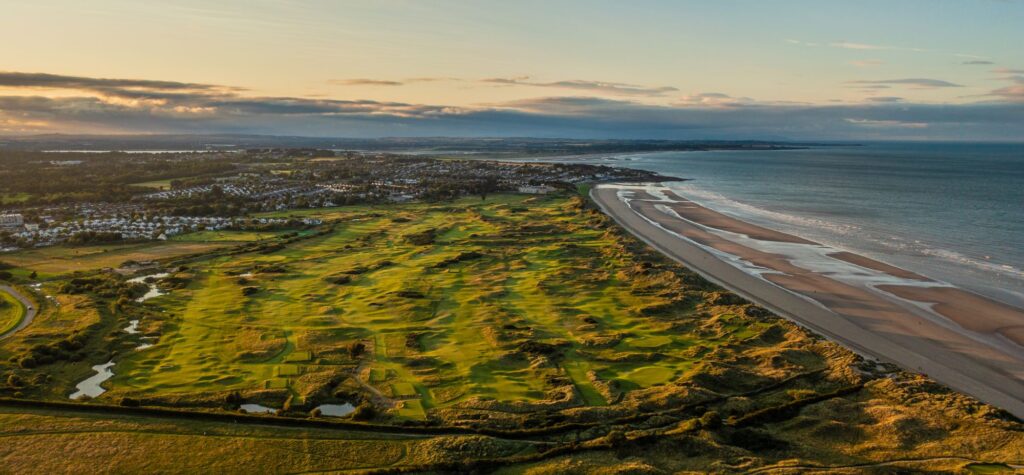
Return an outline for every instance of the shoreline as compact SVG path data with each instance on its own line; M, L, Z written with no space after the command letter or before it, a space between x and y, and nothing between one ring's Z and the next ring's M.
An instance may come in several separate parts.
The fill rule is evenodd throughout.
M603 211L641 240L712 281L732 291L865 356L891 362L909 370L924 373L946 385L1024 418L1024 311L950 285L869 258L738 220L697 204L656 185L595 185L590 196Z

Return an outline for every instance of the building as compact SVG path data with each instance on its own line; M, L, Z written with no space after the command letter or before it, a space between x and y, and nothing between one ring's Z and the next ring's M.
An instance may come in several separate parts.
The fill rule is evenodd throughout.
M20 214L2 214L0 217L0 228L18 228L22 227L24 223L23 216Z
M520 193L531 194L545 194L550 193L556 191L556 188L548 185L525 185L519 187L518 190Z

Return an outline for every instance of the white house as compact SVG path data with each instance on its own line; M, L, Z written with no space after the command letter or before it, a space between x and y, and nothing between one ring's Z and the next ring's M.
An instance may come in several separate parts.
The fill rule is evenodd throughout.
M518 188L519 193L532 194L545 194L550 193L556 191L556 188L552 187L548 185L523 185Z
M24 223L23 216L20 214L2 214L0 217L0 228L7 228L22 227Z

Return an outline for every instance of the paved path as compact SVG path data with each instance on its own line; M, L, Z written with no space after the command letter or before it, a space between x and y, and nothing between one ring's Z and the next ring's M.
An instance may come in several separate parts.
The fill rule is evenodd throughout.
M24 305L26 309L26 313L25 314L17 326L10 330L0 336L0 340L3 340L9 337L31 324L38 310L32 301L10 286L0 284L0 292L5 292L10 294Z

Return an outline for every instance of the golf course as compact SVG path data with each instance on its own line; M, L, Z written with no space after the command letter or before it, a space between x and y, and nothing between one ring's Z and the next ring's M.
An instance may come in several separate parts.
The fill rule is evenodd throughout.
M70 446L84 466L117 456L120 466L146 470L152 453L171 458L198 446L218 448L192 461L205 470L218 465L211 454L248 453L255 466L274 471L384 470L467 470L482 464L515 472L559 473L603 466L680 470L717 463L724 472L771 467L890 467L941 469L1000 469L1016 458L1024 434L1010 416L889 365L867 361L721 289L629 237L581 196L565 192L547 196L500 195L441 202L356 206L263 214L255 217L316 217L324 224L281 230L199 232L148 245L68 247L24 251L3 257L21 274L35 271L42 277L36 321L0 345L5 375L0 411L7 440L32 444L34 453ZM114 437L133 450L107 455L97 444ZM18 316L18 305L0 306L0 329ZM23 462L24 452L0 450L0 460ZM953 445L965 456L950 458L942 454Z

